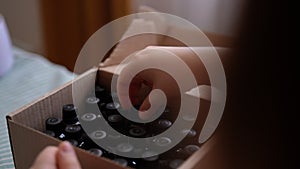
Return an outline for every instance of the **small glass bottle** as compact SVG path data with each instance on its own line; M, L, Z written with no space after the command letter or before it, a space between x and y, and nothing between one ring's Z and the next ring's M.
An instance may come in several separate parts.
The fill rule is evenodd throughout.
M61 119L53 117L49 117L51 118L47 118L45 122L46 126L46 130L51 131L55 133L55 136L53 137L58 137L59 135L62 131L64 126Z
M78 119L76 111L77 111L77 108L72 104L65 104L67 105L63 105L62 112L62 117L63 121L65 124L70 125L78 123Z

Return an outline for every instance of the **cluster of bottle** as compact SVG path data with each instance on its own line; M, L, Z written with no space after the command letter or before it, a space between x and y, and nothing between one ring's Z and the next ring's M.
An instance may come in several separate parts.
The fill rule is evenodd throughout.
M130 137L141 138L146 138L160 134L172 126L173 122L172 120L167 119L169 111L166 109L164 113L155 121L145 124L133 122L123 117L117 110L120 105L113 102L111 94L99 86L96 86L96 97L88 97L86 100L87 107L94 107L91 105L97 105L100 110L100 114L92 111L92 108L86 113L78 115L76 107L72 104L64 105L62 109L62 119L55 117L49 117L46 121L46 129L45 133L53 137L63 140L69 141L72 145L83 149L97 156L107 158L112 160L116 163L123 166L134 168L152 168L176 169L192 154L199 149L197 142L196 131L192 129L182 131L186 136L179 144L163 154L151 156L151 152L145 151L145 158L130 158L118 155L113 152L117 151L126 153L127 152L134 151L135 147L129 143L123 143L117 139L119 135L110 135L104 130L100 129L88 134L82 129L82 124L79 122L78 117L80 118L82 123L94 123L97 119L101 118L105 119L110 126L120 133L121 133ZM108 151L96 144L93 140L100 140L109 137L110 137L109 143L112 144L112 150ZM172 143L172 139L166 137L162 137L152 141L160 146L168 145Z

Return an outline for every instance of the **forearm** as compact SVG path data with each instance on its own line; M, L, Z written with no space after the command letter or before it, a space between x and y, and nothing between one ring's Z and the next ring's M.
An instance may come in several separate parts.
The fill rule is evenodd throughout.
M229 48L225 48L203 47L169 47L155 46L151 46L147 48L160 49L166 50L171 52L177 56L184 61L185 64L189 67L193 74L196 80L198 85L210 85L210 82L207 70L205 65L203 61L203 59L210 64L213 64L217 62L215 61L221 61L221 62L226 68L230 61L229 58L229 54L230 50Z

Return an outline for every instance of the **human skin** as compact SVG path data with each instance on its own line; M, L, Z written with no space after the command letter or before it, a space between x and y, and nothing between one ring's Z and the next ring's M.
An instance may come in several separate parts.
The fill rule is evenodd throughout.
M196 52L204 57L207 57L212 54L216 50L221 58L221 61L226 60L226 53L228 53L228 49L222 48L215 49L212 47L196 47L192 48L188 47L165 47L151 46L132 55L127 64L122 70L118 78L117 84L117 88L119 100L124 109L128 109L132 103L134 105L141 105L139 111L139 117L143 120L149 119L156 111L162 102L162 98L160 95L156 94L151 95L152 99L149 100L149 93L145 95L141 96L141 90L143 90L143 86L148 86L150 90L159 89L163 91L166 97L169 107L174 110L178 110L180 103L180 94L178 85L185 85L185 92L194 87L192 83L188 84L190 82L178 82L178 84L170 74L158 69L151 69L140 72L133 79L132 74L136 72L136 67L147 67L151 63L155 65L172 68L175 66L179 58L188 68L193 73L189 76L194 76L196 85L210 85L209 77L204 64L199 57L194 53ZM176 67L177 71L175 76L184 76L188 76L181 73L183 67ZM168 64L161 65L162 62ZM132 79L129 83L128 79ZM130 98L128 100L128 93ZM150 107L155 107L151 109ZM129 85L129 92L128 90Z
M40 152L31 168L32 169L81 169L81 167L76 155L74 149L70 143L66 141L63 141L65 142L60 143L58 147L53 146L49 146L45 148Z

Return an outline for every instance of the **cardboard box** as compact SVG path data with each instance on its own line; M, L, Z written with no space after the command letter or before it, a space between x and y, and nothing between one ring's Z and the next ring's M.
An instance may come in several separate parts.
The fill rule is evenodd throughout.
M11 146L14 158L15 166L18 169L28 169L32 164L35 158L40 151L45 147L51 145L58 145L60 141L54 138L52 138L42 133L41 131L45 130L45 120L49 117L61 117L61 109L64 104L72 103L72 83L81 83L86 86L91 78L91 77L95 77L98 69L95 68L88 71L80 76L75 80L46 95L38 100L12 113L7 116L7 122L9 131ZM76 147L76 152L81 163L83 168L95 169L100 167L107 168L119 169L123 167L121 167L115 164L108 160L104 159L100 159Z
M29 104L14 112L9 114L7 117L7 122L9 131L11 146L14 158L15 166L18 169L26 169L30 167L34 161L38 153L47 146L52 145L58 145L60 141L41 132L41 131L45 130L45 120L49 117L61 117L61 109L64 104L72 103L72 85L84 86L81 91L77 99L84 99L92 87L96 84L94 80L100 73L103 78L100 82L106 81L107 84L101 84L107 86L109 83L112 75L111 71L115 69L110 67L101 70L94 68L89 70L75 79L75 80L59 88L52 92L47 94L33 103ZM79 148L75 148L81 164L84 169L93 169L104 168L119 169L124 168L107 159L94 156ZM194 168L198 158L194 155L188 160L187 160L184 168ZM199 127L202 124L198 123Z
M84 100L90 91L91 88L95 86L95 81L105 87L110 89L110 83L115 66L111 66L100 69L96 67L89 70L79 76L71 82L45 95L36 101L25 106L14 112L7 115L7 123L9 132L11 147L13 154L15 166L18 169L28 169L33 163L38 153L47 146L52 145L58 145L60 141L41 132L41 131L45 130L45 120L49 117L61 117L61 109L64 104L73 103L73 99L74 97L79 100ZM94 156L79 148L74 148L81 164L84 169L97 169L101 168L120 169L124 168L107 159ZM210 166L211 167L216 164L216 160L210 163L212 158L201 158L213 147L214 139L210 139L212 140L202 145L201 149L195 153L187 160L182 164L181 169L193 169ZM200 132L207 115L207 111L210 105L209 101L202 100L201 107L199 111L201 115L197 117L196 127L199 133ZM229 44L225 37L213 36L215 46L225 46ZM182 46L182 44L173 39L165 39L164 45ZM78 87L82 86L76 96L72 96L72 88L74 85ZM210 157L214 157L214 153L211 153ZM192 95L190 99L193 99Z

